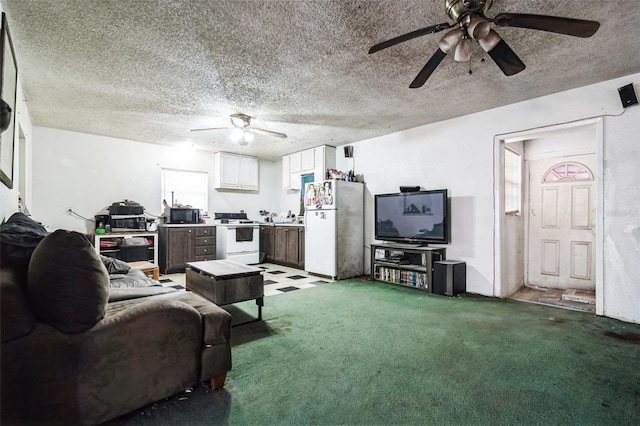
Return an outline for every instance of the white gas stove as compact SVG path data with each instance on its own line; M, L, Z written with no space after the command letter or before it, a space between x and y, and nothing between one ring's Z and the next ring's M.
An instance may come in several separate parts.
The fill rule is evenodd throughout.
M216 258L232 260L244 264L259 264L259 223L247 219L246 213L241 213L214 213L214 223L217 227L216 234Z

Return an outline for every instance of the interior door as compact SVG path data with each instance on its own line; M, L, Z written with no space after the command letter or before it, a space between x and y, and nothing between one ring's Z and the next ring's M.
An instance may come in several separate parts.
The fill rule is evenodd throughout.
M595 185L593 172L595 168L595 154L542 159L529 161L529 195L527 284L546 288L595 290L594 254L595 250Z

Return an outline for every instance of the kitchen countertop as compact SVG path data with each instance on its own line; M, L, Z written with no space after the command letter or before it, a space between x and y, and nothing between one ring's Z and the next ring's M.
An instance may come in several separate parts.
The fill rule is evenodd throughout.
M275 227L287 226L296 227L304 227L304 224L297 223L277 222L254 222L253 224L259 225L263 225ZM161 224L158 226L165 227L195 227L220 226L217 224Z
M276 222L261 222L260 225L272 226L273 227L287 226L300 227L304 227L304 224L296 223Z
M217 226L214 224L205 224L201 223L195 224L174 224L164 223L166 224L161 224L157 226L164 227L206 227Z

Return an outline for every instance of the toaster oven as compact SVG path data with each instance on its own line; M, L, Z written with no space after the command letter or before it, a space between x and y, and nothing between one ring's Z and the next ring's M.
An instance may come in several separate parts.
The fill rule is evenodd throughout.
M201 217L199 209L191 208L165 208L165 214L166 222L172 224L196 224L201 223Z
M137 231L146 230L146 217L143 215L110 215L110 223L112 232L119 231Z

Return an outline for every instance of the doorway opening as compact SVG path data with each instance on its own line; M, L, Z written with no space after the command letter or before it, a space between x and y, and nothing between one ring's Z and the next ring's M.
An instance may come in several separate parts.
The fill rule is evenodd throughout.
M496 198L496 296L603 314L602 291L602 210L602 180L598 173L602 170L602 124L600 119L509 135L496 140ZM519 204L513 208L513 166L508 166L513 153L517 153L521 160L520 167Z

